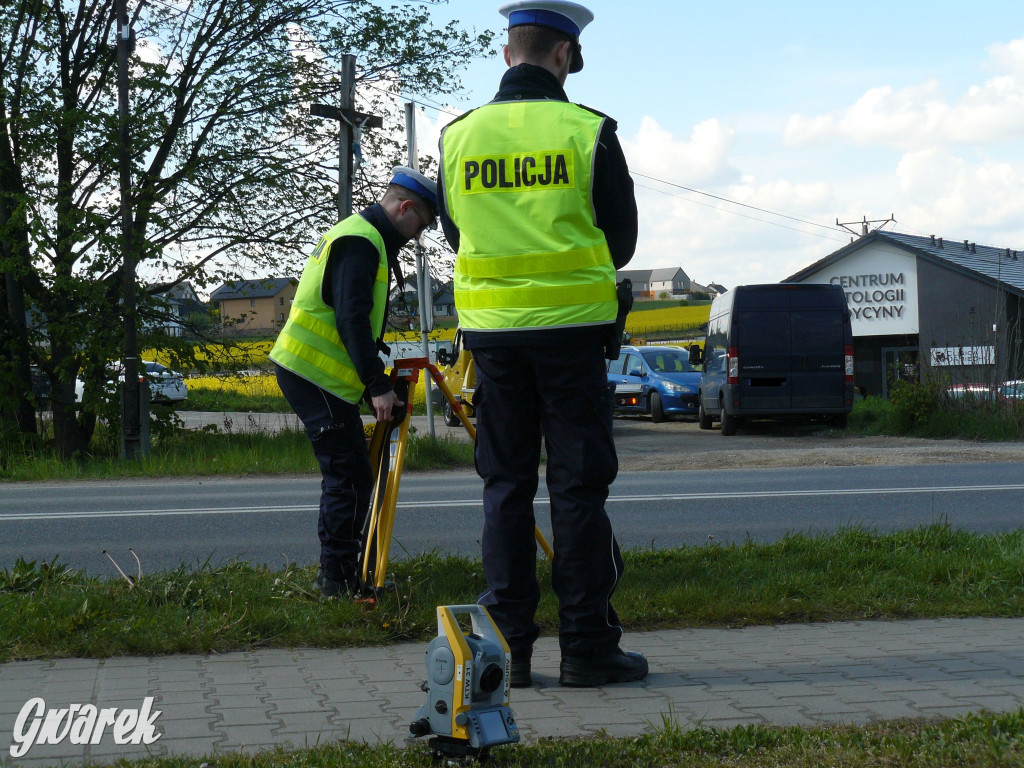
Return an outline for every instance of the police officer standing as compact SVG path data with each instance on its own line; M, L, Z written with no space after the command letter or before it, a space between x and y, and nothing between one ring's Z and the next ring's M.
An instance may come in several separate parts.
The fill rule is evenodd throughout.
M361 532L371 499L372 476L358 403L366 394L377 421L390 421L393 408L403 405L395 394L378 353L377 340L383 336L389 285L389 266L400 288L404 285L397 254L405 244L435 224L437 212L436 183L411 168L397 167L381 201L337 224L323 236L306 263L288 319L270 354L283 394L304 424L322 474L318 529L321 551L316 586L324 597L355 593L359 589L358 560L362 549Z
M645 657L619 649L622 630L610 601L624 566L604 506L617 466L604 356L617 312L615 270L629 262L637 240L637 212L631 179L610 117L568 102L563 86L568 75L584 67L578 35L594 14L574 2L525 0L500 7L510 26L504 53L507 69L494 100L449 124L442 134L439 191L441 223L457 257L454 274L455 300L467 348L472 350L478 376L476 464L484 483L483 561L488 589L480 598L504 634L512 653L511 684L516 687L530 686L532 646L539 633L534 616L538 601L534 506L542 438L547 452L546 480L550 498L553 535L553 586L559 601L562 686L591 686L642 679L649 669Z

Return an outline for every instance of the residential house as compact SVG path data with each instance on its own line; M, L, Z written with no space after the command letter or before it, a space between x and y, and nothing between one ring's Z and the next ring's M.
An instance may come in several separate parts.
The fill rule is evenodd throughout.
M410 317L418 318L419 314L418 303L418 292L414 279L406 283L406 288L403 292L394 287L391 292L390 297L392 315L405 318ZM452 317L456 316L453 281L449 281L442 283L433 278L433 295L432 304L434 317Z
M279 277L256 280L230 281L211 293L211 301L217 303L220 310L222 330L228 333L245 334L267 334L279 332L287 320L298 284L298 278Z
M631 281L634 299L653 299L660 298L664 295L670 298L682 298L693 290L691 280L680 267L640 270L618 270L616 278L617 282L627 278Z
M159 330L170 336L179 337L185 334L184 324L189 317L207 312L206 306L200 299L193 286L188 280L168 286L160 284L150 286L148 290L158 301L158 315L143 321L146 330Z

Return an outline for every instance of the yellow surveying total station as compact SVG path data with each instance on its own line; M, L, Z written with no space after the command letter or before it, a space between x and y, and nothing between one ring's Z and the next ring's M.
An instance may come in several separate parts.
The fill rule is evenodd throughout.
M334 309L323 302L323 285L331 244L340 237L355 236L369 239L378 251L380 259L373 289L373 304L370 316L370 326L375 333L382 334L388 282L388 263L383 239L375 227L358 214L354 214L336 225L324 235L307 261L287 320L269 356L273 361L350 403L358 403L365 389L337 331Z
M591 198L593 159L604 116L577 105L557 100L495 102L482 106L447 126L442 135L441 150L448 214L461 233L454 275L455 300L462 328L470 330L522 329L606 324L616 320L615 270L603 232L595 224ZM537 228L538 221L551 223Z

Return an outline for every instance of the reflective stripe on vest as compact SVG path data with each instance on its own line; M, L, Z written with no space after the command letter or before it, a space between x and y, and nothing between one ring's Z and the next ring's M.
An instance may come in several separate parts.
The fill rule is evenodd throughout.
M460 246L454 272L455 299L461 327L473 330L500 330L611 323L616 316L615 271L603 232L595 226L591 199L594 153L604 118L576 105L557 101L519 101L486 104L445 128L441 144L448 214L460 231Z
M287 320L269 356L274 362L349 402L357 403L365 388L338 333L334 310L323 302L323 286L331 244L340 237L357 236L370 240L380 256L373 292L373 305L370 316L370 328L376 331L382 331L388 282L388 264L383 240L377 229L359 215L354 215L336 225L325 234L307 261Z

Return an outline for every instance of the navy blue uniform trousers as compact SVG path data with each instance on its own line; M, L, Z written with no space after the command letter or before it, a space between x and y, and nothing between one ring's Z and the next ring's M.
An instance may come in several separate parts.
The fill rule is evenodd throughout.
M341 581L356 576L357 564L362 545L361 532L369 508L373 484L365 437L358 407L341 399L288 370L275 365L278 382L285 397L302 422L309 438L322 475L318 523L318 535L321 546L320 565L325 575L332 580Z
M488 609L509 644L514 658L529 658L539 631L534 618L540 594L537 578L534 503L542 438L547 453L546 482L550 499L553 549L552 582L559 604L561 653L578 656L602 655L616 648L623 632L610 601L622 572L622 560L604 505L618 469L612 434L613 403L609 392L602 348L597 343L557 349L520 346L474 348L473 352L478 379L476 467L484 482L484 519L482 557L488 589L478 601Z

